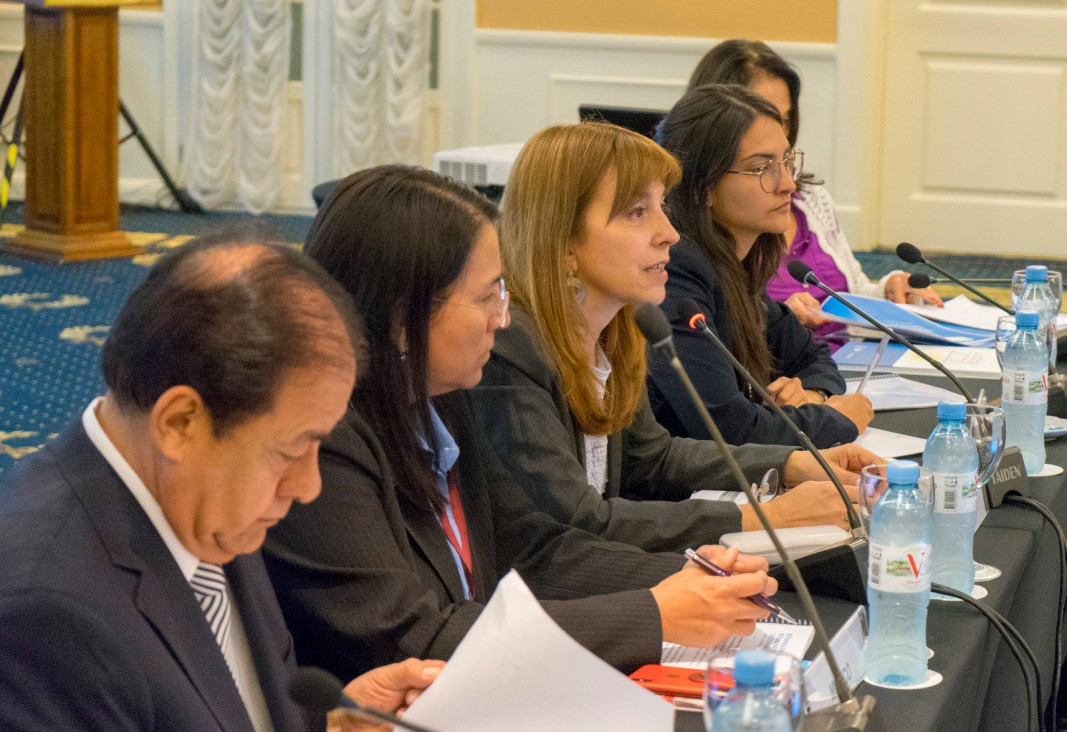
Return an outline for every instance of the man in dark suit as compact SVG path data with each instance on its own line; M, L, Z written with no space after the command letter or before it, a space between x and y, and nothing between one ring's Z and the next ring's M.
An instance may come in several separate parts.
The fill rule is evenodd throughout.
M217 730L306 730L310 723L286 690L295 659L292 645L258 551L268 528L284 517L293 502L309 502L319 494L318 446L344 413L355 379L359 326L345 293L309 259L284 247L217 240L190 244L164 257L120 312L102 354L107 391L49 446L20 463L0 492L0 729ZM407 704L437 673L440 663L412 661L372 671L351 683L346 691L390 711Z

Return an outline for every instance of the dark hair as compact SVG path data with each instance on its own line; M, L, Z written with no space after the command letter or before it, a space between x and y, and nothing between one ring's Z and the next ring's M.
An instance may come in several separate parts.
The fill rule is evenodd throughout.
M732 39L721 42L706 53L694 70L689 82L689 89L710 84L733 84L748 87L756 76L762 73L781 80L788 86L791 103L791 111L786 126L787 139L792 147L796 144L800 123L799 100L801 88L801 79L795 68L763 42L743 39Z
M429 335L432 316L465 267L481 227L496 222L497 208L477 192L448 178L421 168L390 165L360 171L342 180L321 208L308 235L305 251L335 277L350 294L365 323L368 346L367 366L353 395L353 404L374 426L396 469L398 490L419 505L443 503L432 476L433 458L438 446L430 423L428 383ZM406 351L402 353L396 342L397 333L403 332ZM431 445L429 454L420 444L419 434Z
M682 180L668 195L672 223L681 234L695 241L707 255L722 281L726 299L733 311L731 339L734 352L743 365L765 383L769 382L772 369L772 359L766 342L764 292L767 283L777 270L784 250L784 238L781 234L761 233L744 260L738 261L734 236L717 220L714 210L708 206L708 197L734 163L742 138L760 115L781 122L780 114L770 102L738 85L709 85L691 89L670 110L659 131L661 144L678 158L682 165Z
M358 356L362 339L359 321L344 290L310 259L286 245L257 242L253 229L241 229L197 239L165 255L131 294L116 319L102 352L102 372L108 388L121 408L148 411L165 391L180 384L195 388L211 414L213 432L217 437L246 419L269 411L282 382L292 369L321 366L350 366Z

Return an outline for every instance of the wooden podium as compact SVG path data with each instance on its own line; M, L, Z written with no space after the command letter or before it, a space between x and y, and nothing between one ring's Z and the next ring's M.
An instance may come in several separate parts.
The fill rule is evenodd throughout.
M118 180L118 53L118 7L144 0L21 0L25 6L25 81L26 179L25 230L4 245L6 252L63 262L133 255L140 252L119 229Z

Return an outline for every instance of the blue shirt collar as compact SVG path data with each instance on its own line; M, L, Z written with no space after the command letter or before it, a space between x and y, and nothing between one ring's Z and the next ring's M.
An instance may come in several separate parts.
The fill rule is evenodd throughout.
M429 408L431 425L438 447L438 452L435 462L435 472L444 477L452 468L458 459L459 455L459 449L455 440L442 421L434 406L430 403ZM424 434L420 433L418 437L421 445L425 450L430 451L430 446Z

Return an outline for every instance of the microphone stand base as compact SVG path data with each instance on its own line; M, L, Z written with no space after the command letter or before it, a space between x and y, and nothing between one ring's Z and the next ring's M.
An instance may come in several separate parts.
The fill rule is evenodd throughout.
M868 696L857 697L852 701L826 708L806 715L803 724L803 732L862 732L866 728L875 705L875 697Z
M795 563L810 591L814 595L845 599L857 604L866 604L868 541L864 538L855 538L850 541L842 542L795 560ZM784 566L780 565L771 568L769 574L778 581L781 590L794 590L793 585L786 574Z

